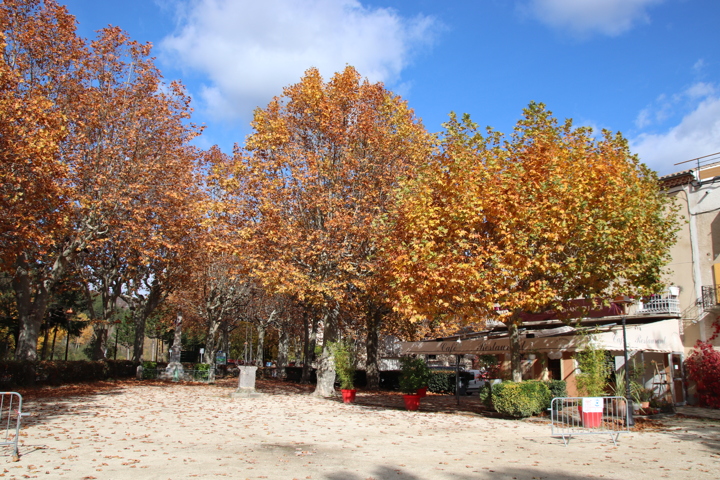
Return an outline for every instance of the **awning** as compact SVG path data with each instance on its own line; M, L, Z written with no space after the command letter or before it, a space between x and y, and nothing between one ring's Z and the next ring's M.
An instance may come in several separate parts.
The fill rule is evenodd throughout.
M627 326L627 349L633 351L639 351L669 353L683 351L678 319L670 319L647 324ZM509 338L504 336L496 338L479 339L456 341L450 340L440 341L400 342L401 354L473 354L477 355L505 353L509 352ZM555 336L545 336L538 338L521 337L520 344L521 352L550 352L583 350L584 346L582 336L562 333ZM613 351L623 351L622 326L616 325L606 331L589 335L591 341L598 349Z

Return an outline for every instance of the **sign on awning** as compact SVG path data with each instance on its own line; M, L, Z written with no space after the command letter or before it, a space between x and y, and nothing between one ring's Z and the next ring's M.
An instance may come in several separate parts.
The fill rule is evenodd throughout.
M627 350L669 353L683 351L683 347L679 332L679 322L676 318L647 324L627 326ZM477 355L509 353L509 337L501 337L484 340L404 342L400 343L401 354L473 354ZM537 338L521 338L520 342L521 352L549 352L582 350L584 346L584 339L577 334L573 335L550 336ZM589 335L589 339L598 349L613 351L623 351L623 345L622 326L613 326L609 331Z

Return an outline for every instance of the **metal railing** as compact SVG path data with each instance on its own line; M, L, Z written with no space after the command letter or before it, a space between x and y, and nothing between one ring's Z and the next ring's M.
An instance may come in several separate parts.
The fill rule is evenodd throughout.
M566 447L571 437L580 435L601 434L609 434L615 446L620 433L628 433L627 420L627 400L619 395L611 397L555 397L551 403L551 437L562 437Z
M701 288L702 298L701 298L703 310L706 311L716 306L718 303L717 286L702 286Z
M22 397L19 393L13 392L0 392L0 426L5 428L5 434L0 438L0 445L9 446L13 446L13 460L18 462L19 458L18 443L21 423L21 417L29 415L22 412Z
M641 314L645 313L654 314L681 314L679 299L675 296L667 295L653 295L647 300L639 303L637 313Z

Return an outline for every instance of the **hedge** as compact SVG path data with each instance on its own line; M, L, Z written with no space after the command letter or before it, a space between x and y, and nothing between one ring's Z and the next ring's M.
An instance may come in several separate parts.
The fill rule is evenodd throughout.
M111 378L126 378L135 376L137 364L127 360L108 360L104 361L40 361L36 362L20 361L0 361L0 388L6 388L39 385L58 385L88 381L105 380Z
M499 413L518 418L523 418L538 414L544 411L547 407L550 401L550 391L547 385L539 381L527 381L523 382L506 382L496 385L492 388L492 401L495 408Z
M437 393L445 393L455 394L456 381L455 372L453 371L432 371L429 382L428 389L430 392ZM460 372L461 394L473 378L474 380L474 374L470 372Z
M547 386L550 392L550 402L553 398L560 397L567 397L567 386L566 381L560 380L549 380L551 381L544 382ZM548 403L548 409L550 406Z

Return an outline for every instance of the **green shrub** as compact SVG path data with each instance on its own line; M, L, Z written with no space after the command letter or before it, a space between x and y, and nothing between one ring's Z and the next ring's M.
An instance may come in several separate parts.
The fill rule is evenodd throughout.
M549 388L545 382L534 380L529 380L521 383L525 384L523 387L530 397L535 397L539 403L539 407L535 414L538 414L550 408L551 402L553 397Z
M482 404L489 408L493 408L493 386L490 382L486 382L479 388L478 393L479 399Z
M143 379L149 379L153 380L157 378L157 362L145 361L143 364Z
M341 389L345 389L350 390L354 389L355 372L354 357L352 346L348 341L339 341L331 343L330 348L333 354L336 373L339 381Z
M429 391L434 393L449 394L455 394L456 379L454 370L442 370L440 371L431 371L429 375L428 382ZM467 386L474 376L471 372L460 372L461 384Z
M209 375L211 366L211 364L199 363L194 365L193 380L196 381L204 381L209 379ZM256 376L260 370L256 371Z
M567 397L567 385L566 381L562 380L551 380L545 382L549 390L551 395L551 399L558 397Z
M607 355L605 351L598 348L588 339L586 339L584 349L576 352L575 356L578 366L579 372L576 373L576 378L577 388L581 395L591 397L598 397L603 396L607 387L607 383L611 372L611 368L608 362Z
M406 394L414 394L421 388L428 385L430 377L430 371L426 364L424 359L420 358L403 357L400 361L401 363L401 373L399 381L401 391Z
M537 381L516 382L504 382L495 386L492 390L492 399L494 407L499 413L518 418L523 418L538 414L544 410L549 401L550 393L548 388L544 383Z

